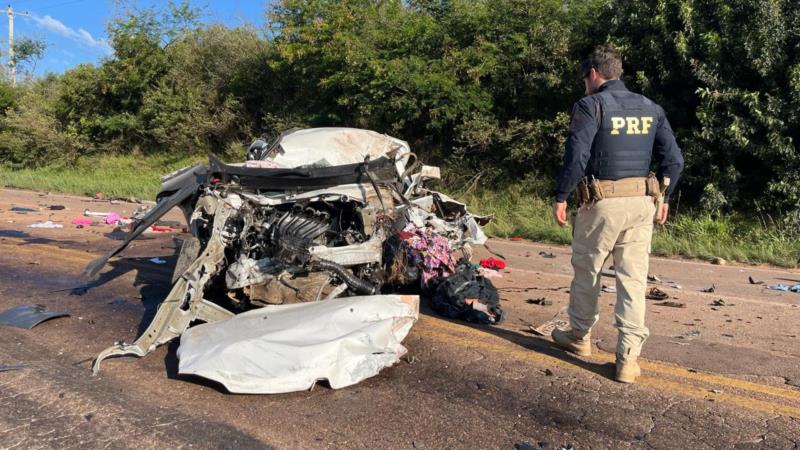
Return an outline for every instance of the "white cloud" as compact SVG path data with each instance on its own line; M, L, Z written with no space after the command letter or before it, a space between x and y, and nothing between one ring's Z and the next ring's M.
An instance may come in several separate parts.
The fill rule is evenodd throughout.
M67 26L62 22L47 15L43 17L32 14L31 18L37 25L51 32L62 36L90 47L98 49L109 55L113 52L106 39L96 39L89 32L82 28L74 29Z

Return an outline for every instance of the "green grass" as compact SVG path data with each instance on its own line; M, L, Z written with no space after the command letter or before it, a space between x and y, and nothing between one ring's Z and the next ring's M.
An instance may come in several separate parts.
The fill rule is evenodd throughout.
M656 226L653 242L653 253L662 256L681 256L710 260L717 257L732 261L751 263L767 263L785 267L797 267L800 256L800 241L794 232L774 225L766 227L751 219L733 215L716 218L702 214L682 214L676 218L672 216L665 226ZM521 237L535 241L569 245L571 238L571 227L558 227L551 215L552 203L534 195L528 194L516 187L502 192L479 192L460 197L460 201L465 201L473 211L483 214L495 214L496 220L487 226L486 231L490 236L503 237Z
M768 263L788 267L796 267L800 256L800 241L794 233L776 226L764 227L754 220L737 216L712 217L700 214L683 214L676 218L672 217L665 226L658 226L654 235L653 250L655 254L667 256L682 256L705 259L719 257L727 260L756 263ZM101 156L81 159L71 166L54 166L37 169L14 170L0 165L0 185L19 188L89 195L101 192L109 198L125 198L154 199L160 184L159 177L176 169L206 160L204 156L173 158L162 156ZM473 212L496 215L496 219L486 227L488 235L498 237L521 237L535 241L567 245L571 239L571 229L558 227L551 216L551 203L518 187L513 187L499 192L483 191L461 196L459 200L465 201Z
M159 177L179 168L207 160L205 156L174 158L166 156L127 156L108 155L102 156L80 158L75 164L50 166L36 169L14 169L0 165L0 184L6 187L68 193L91 196L101 191L107 198L126 198L135 197L139 199L153 200L160 186Z

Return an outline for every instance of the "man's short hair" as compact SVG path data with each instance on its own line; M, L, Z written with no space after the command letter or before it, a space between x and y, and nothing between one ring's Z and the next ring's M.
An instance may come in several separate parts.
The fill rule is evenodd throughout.
M623 74L621 54L611 46L604 45L596 47L586 60L583 61L580 68L580 75L582 79L588 76L592 67L606 79L617 79Z

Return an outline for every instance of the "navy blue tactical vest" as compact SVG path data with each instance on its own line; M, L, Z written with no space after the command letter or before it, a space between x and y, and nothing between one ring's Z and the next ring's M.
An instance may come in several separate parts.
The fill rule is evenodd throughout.
M603 180L616 180L632 177L646 177L649 171L658 118L658 110L655 104L644 96L626 91L604 91L596 94L600 105L600 127L593 143L591 157L587 167L587 173Z

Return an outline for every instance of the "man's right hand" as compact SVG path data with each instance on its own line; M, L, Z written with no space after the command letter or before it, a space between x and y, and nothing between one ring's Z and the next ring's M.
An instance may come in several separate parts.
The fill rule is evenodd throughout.
M567 224L567 202L555 202L553 206L553 215L556 221L559 225L563 227Z

